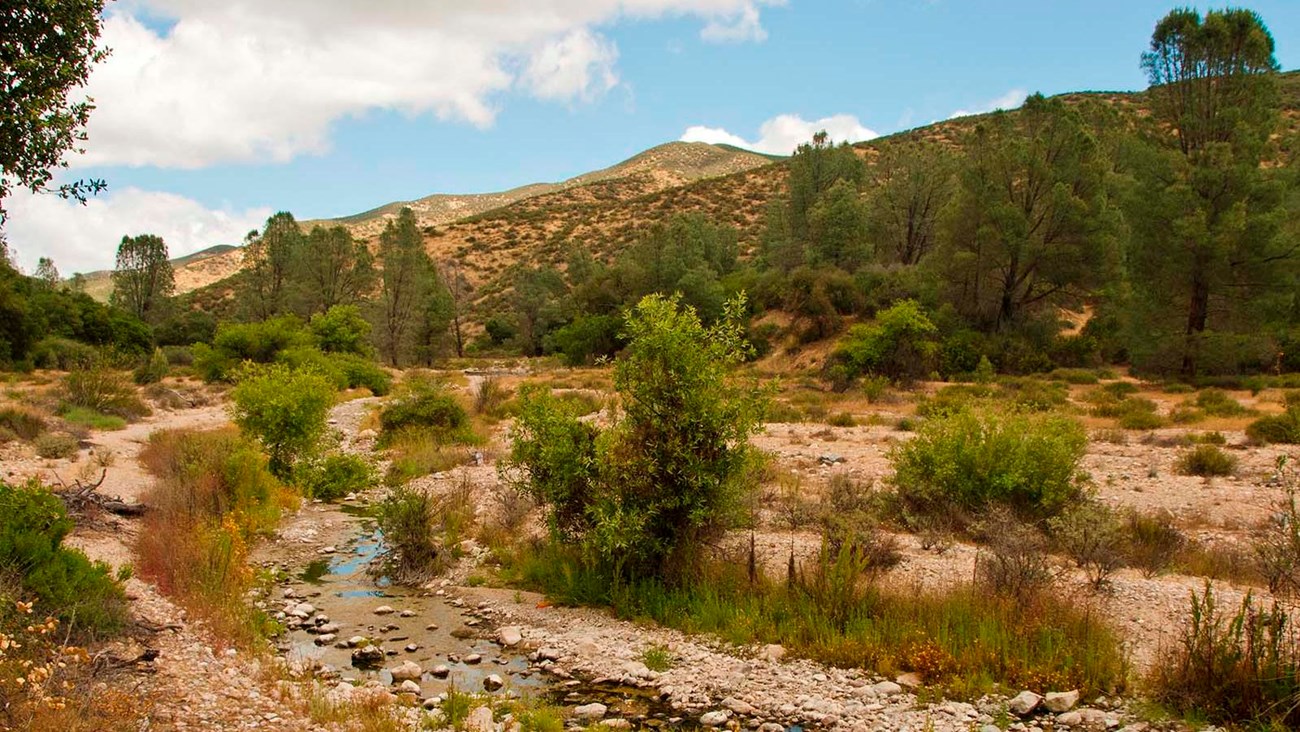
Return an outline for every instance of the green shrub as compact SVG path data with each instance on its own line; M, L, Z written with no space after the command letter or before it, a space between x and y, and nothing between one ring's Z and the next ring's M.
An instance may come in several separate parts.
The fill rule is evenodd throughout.
M874 323L853 326L845 336L834 359L848 367L850 376L865 374L885 376L894 379L909 379L923 377L933 371L939 351L938 330L920 305L915 300L903 300L878 313Z
M375 396L386 396L392 389L392 378L388 372L370 358L353 354L339 353L331 356L334 365L343 373L346 389L366 388Z
M360 309L354 305L334 305L325 312L314 315L309 324L310 331L314 335L320 350L327 353L350 354L368 358L373 354L368 340L372 325L362 316Z
M83 636L99 636L115 632L122 627L127 618L126 600L120 586L114 581L106 564L90 562L82 552L62 546L63 540L73 528L61 500L35 481L17 486L0 481L0 567L17 572L23 588L35 598L42 613L54 616Z
M327 415L333 401L334 390L324 377L316 373L292 370L278 364L263 366L250 366L241 371L231 395L233 403L232 412L234 421L245 434L260 441L269 455L271 472L283 481L289 479L295 462L313 452L325 431Z
M460 404L449 392L444 383L429 378L411 377L404 383L402 392L380 411L380 422L384 440L390 440L396 433L410 429L419 429L443 433L450 436L464 433L469 427L468 415Z
M1095 370L1075 368L1057 368L1048 374L1049 379L1077 385L1091 385L1099 383L1099 379Z
M1197 394L1194 401L1195 406L1209 416L1232 418L1249 415L1254 412L1247 408L1220 389L1212 388L1201 391Z
M1100 589L1107 585L1113 572L1122 567L1125 559L1123 526L1114 511L1104 504L1094 500L1085 500L1069 506L1059 515L1049 520L1048 525L1053 540L1058 548L1086 573L1094 588Z
M161 348L155 348L150 357L136 368L133 373L133 379L137 385L146 385L161 382L167 375L170 368L169 360Z
M510 398L511 394L495 376L488 375L481 378L474 392L474 413L481 415L496 415L502 410L504 405Z
M443 554L436 536L437 504L433 497L425 491L404 486L399 486L392 489L378 507L377 520L388 548L385 560L385 572L394 582L414 584L426 579L439 569Z
M1235 472L1238 462L1237 458L1227 453L1216 445L1202 443L1180 456L1177 467L1182 474L1206 477L1230 475Z
M42 434L32 442L39 457L46 459L62 459L71 458L77 455L80 449L79 441L70 434L59 432Z
M18 438L29 441L39 436L47 427L45 419L40 415L25 408L14 406L8 406L0 409L0 426L9 430Z
M1270 415L1259 418L1247 426L1246 433L1251 440L1259 443L1290 444L1300 444L1300 401L1295 392L1289 392L1285 398L1285 411L1279 415Z
M168 365L174 367L178 367L191 366L194 362L194 356L190 346L174 345L162 346L162 350L167 360Z
M374 485L376 478L374 466L360 456L344 453L332 453L305 463L297 476L297 482L308 497L328 502L335 501L351 493L361 493Z
M214 336L212 345L196 344L192 347L195 367L206 381L225 381L233 377L238 366L245 361L262 364L272 363L282 351L313 346L313 336L303 328L301 322L293 316L283 316L256 323L229 323L221 325Z
M1173 563L1177 555L1186 543L1186 538L1174 523L1173 515L1167 511L1145 514L1130 510L1124 521L1126 537L1126 549L1129 563L1138 568L1149 578L1165 572Z
M32 363L36 368L67 371L89 368L98 361L98 353L92 345L62 337L52 336L43 339L33 346L31 357Z
M1131 430L1153 430L1164 426L1165 420L1154 411L1154 407L1148 407L1148 400L1139 400L1131 399L1125 401L1130 405L1119 415L1117 423L1121 428Z
M86 369L79 369L68 373L63 382L60 394L63 408L82 407L104 414L120 417L129 421L148 415L150 410L140 398L135 387L123 374L101 365Z
M965 410L929 419L921 426L914 438L891 450L890 458L895 470L895 484L901 497L918 512L979 511L992 504L1003 504L1027 515L1054 515L1079 496L1083 479L1078 467L1087 445L1087 433L1076 421L1059 416L1023 413L1001 414L991 410Z

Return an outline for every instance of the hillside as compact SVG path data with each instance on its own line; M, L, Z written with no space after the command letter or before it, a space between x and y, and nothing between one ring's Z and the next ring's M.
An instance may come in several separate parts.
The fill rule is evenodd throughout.
M176 289L178 293L188 292L229 277L237 272L242 261L242 250L237 246L222 244L171 260L175 273ZM84 274L85 282L85 292L97 300L107 301L112 291L111 270L100 270Z

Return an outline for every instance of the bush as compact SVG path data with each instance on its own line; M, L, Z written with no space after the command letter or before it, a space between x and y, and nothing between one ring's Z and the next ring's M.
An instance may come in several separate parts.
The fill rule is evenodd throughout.
M46 428L46 421L42 416L25 408L14 406L0 408L0 426L9 430L17 437L24 440L31 441L40 435Z
M309 326L320 350L327 353L350 354L368 358L373 354L368 340L372 325L362 316L359 308L354 305L336 305L312 317Z
M1128 513L1124 523L1128 562L1142 571L1143 575L1150 578L1167 571L1186 542L1186 538L1174 523L1173 515L1165 510L1151 514L1143 514L1133 510Z
M38 456L45 459L62 459L73 458L78 454L80 447L78 440L70 434L60 432L43 434L36 438L33 443Z
M1049 528L1052 538L1061 551L1086 573L1090 582L1096 590L1107 586L1111 574L1123 566L1125 556L1123 527L1112 509L1094 500L1086 500L1069 507L1059 515L1049 520Z
M99 636L119 631L127 618L126 600L120 586L114 581L105 563L91 563L81 551L62 546L63 540L73 528L62 501L35 481L19 486L0 481L0 567L18 572L22 588L35 598L41 613L57 617L81 636Z
M439 570L442 551L435 532L437 504L433 497L425 491L400 485L391 490L386 498L379 504L377 518L388 548L384 564L388 577L398 583L415 584L423 581Z
M303 329L301 322L292 316L283 316L257 323L227 323L219 327L210 346L201 343L193 345L194 364L205 381L225 381L233 377L238 366L245 361L261 364L272 363L282 351L313 346L313 336Z
M496 377L488 375L481 378L474 392L474 413L481 415L496 415L510 398L511 394L509 390L503 386Z
M1154 699L1183 714L1192 714L1217 724L1242 725L1254 729L1300 729L1300 646L1288 612L1275 604L1269 609L1258 606L1249 592L1235 614L1225 614L1218 606L1208 582L1202 594L1192 593L1190 612L1177 641L1152 668L1149 683Z
M1194 401L1195 406L1209 416L1230 418L1249 415L1254 412L1231 397L1223 390L1215 388L1211 388L1202 391L1197 394Z
M170 361L161 348L156 348L149 359L136 368L132 375L136 385L146 385L159 382L167 376L170 368Z
M367 357L344 353L332 355L331 359L336 367L341 371L346 389L366 388L375 396L385 396L391 391L392 379L388 371Z
M555 398L535 392L525 396L512 436L511 460L502 467L544 507L558 538L580 542L595 561L612 564L616 575L663 576L685 570L699 547L733 521L751 484L752 451L747 438L758 429L766 398L757 386L738 385L728 378L729 368L744 361L746 351L741 317L743 300L728 302L724 319L706 329L692 307L679 307L677 300L649 295L628 313L626 331L630 341L615 369L614 381L623 403L622 417L603 434L564 408L557 408Z
M449 437L463 434L469 427L468 417L464 409L448 391L444 383L431 379L419 377L407 378L401 394L384 407L380 413L380 422L384 440L391 440L396 433L411 429L420 429L435 433L441 433Z
M290 370L280 364L265 366L251 366L240 373L236 387L232 391L232 413L235 422L244 433L260 441L270 457L270 471L283 481L289 479L295 462L313 452L326 427L326 419L333 400L334 390L325 378L315 373Z
M1266 444L1300 444L1300 398L1293 391L1286 395L1284 412L1280 415L1269 415L1252 422L1246 429L1247 436L1254 442Z
M194 363L194 356L190 346L172 345L167 346L163 346L162 350L170 367L180 367L189 366Z
M308 497L329 502L335 501L349 494L362 492L373 486L376 480L374 467L366 460L360 456L343 453L333 453L308 463L298 473L298 483Z
M51 336L41 340L32 348L31 361L36 368L68 371L89 368L97 362L98 356L96 349L88 344L66 338Z
M978 512L994 504L1006 505L1025 515L1050 516L1060 512L1070 502L1079 497L1083 478L1078 467L1087 445L1087 433L1076 421L1059 416L1022 413L1002 414L989 410L966 410L932 418L922 425L914 438L893 449L889 456L895 470L894 481L901 499L918 513Z
M127 423L123 418L112 415L106 415L91 409L83 407L73 407L63 411L60 416L68 424L82 426L92 430L111 431L123 429Z
M1023 601L1039 597L1050 584L1053 576L1048 562L1047 545L1041 533L1033 527L1026 524L1004 508L996 507L985 513L975 528L978 537L985 543L976 558L975 575L977 582L997 595Z
M89 369L73 370L64 379L60 395L63 407L82 407L104 414L113 415L131 421L150 414L149 408L140 398L136 389L125 376L104 366L96 366Z
M833 562L838 560L843 552L847 552L856 570L871 572L890 568L902 561L902 555L895 538L882 530L873 507L871 486L862 484L838 473L829 481L821 508L822 541L824 558Z
M904 300L877 314L875 323L853 326L845 336L835 357L835 361L846 364L851 375L871 374L885 376L894 379L912 379L927 375L934 370L938 349L938 330L918 303L913 300Z
M1267 522L1256 531L1253 547L1257 568L1267 583L1270 591L1276 594L1300 595L1300 506L1297 502L1297 483L1295 474L1288 464L1288 459L1284 456L1278 459L1277 471L1283 482L1286 494L1276 505Z
M1199 444L1179 457L1178 468L1181 473L1188 475L1205 477L1222 476L1230 475L1235 472L1238 462L1237 458L1227 453L1217 446L1212 444Z

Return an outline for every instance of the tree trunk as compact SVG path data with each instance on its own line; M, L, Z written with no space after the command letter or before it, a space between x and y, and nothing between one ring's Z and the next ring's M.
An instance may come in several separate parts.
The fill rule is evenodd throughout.
M1199 271L1194 277L1190 296L1185 334L1185 344L1181 372L1186 377L1193 377L1197 374L1200 337L1207 327L1210 287Z

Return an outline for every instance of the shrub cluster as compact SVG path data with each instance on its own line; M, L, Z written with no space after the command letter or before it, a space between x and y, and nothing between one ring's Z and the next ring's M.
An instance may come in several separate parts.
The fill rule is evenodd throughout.
M333 403L334 389L324 377L312 371L294 371L278 363L267 366L249 366L242 371L232 392L232 417L243 433L260 441L269 456L271 472L284 481L290 478L296 461L313 453L325 431L328 412Z
M402 393L385 405L380 414L382 437L390 441L394 435L407 430L421 430L441 438L443 442L464 441L459 439L469 427L469 420L465 410L441 381L420 376L411 376L404 382Z
M307 497L329 502L338 500L349 494L362 492L373 486L376 481L375 468L370 462L357 455L342 453L332 453L302 463L295 476L297 483Z
M1246 430L1247 436L1257 443L1300 444L1300 392L1288 392L1285 397L1285 409L1282 414L1264 416L1251 423Z

